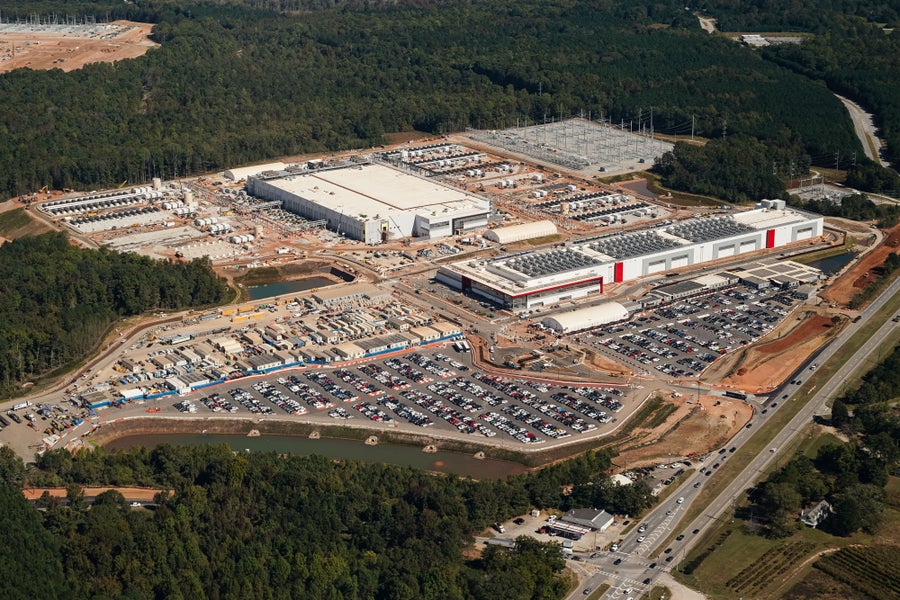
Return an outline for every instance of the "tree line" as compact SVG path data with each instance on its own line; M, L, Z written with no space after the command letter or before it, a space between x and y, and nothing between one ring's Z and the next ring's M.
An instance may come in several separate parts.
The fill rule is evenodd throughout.
M893 227L897 222L900 215L900 209L897 205L888 203L876 204L869 199L865 194L849 194L835 201L828 199L805 199L795 196L790 197L791 205L823 215L840 217L860 221L876 221L879 227L888 228Z
M228 286L213 273L208 259L177 263L154 260L140 255L79 248L70 243L65 233L50 233L16 239L0 246L0 394L10 394L22 381L74 364L92 350L116 319L158 309L178 309L220 303L228 297Z
M514 476L505 481L476 481L450 476L436 476L408 468L308 456L284 456L273 453L235 453L223 445L187 447L163 446L108 453L101 448L71 454L64 450L48 451L28 471L11 451L0 447L0 525L18 549L0 561L0 596L12 598L27 597L43 584L42 598L264 598L383 599L387 600L504 598L525 600L561 598L568 590L559 545L520 537L514 550L487 547L480 555L464 552L480 529L549 502L562 507L565 486L608 483L609 453L592 452L528 475ZM157 495L155 510L134 510L115 492L102 493L89 508L80 486L123 483L159 486L175 493ZM67 503L41 500L42 514L26 504L20 492L21 485L67 485ZM40 569L28 569L22 559L39 560Z

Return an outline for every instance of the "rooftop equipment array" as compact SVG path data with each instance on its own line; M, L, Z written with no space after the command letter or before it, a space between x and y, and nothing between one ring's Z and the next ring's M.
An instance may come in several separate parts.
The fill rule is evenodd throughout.
M587 245L593 250L619 260L660 252L681 246L678 242L661 236L655 232L639 232L637 233L608 237Z
M729 217L717 217L705 219L693 219L670 226L666 231L672 235L688 240L695 243L715 240L756 231L755 229L747 225L740 223Z
M531 277L540 277L584 268L599 264L601 261L570 249L561 249L541 253L529 254L515 258L507 262L505 266Z

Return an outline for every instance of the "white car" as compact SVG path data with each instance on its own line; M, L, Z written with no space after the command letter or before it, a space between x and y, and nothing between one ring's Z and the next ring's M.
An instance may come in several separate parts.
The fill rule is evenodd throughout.
M684 501L685 500L684 497L679 497L676 501L677 504L682 504Z
M637 542L640 543L642 543L645 539L645 537L643 536L641 536L637 538Z

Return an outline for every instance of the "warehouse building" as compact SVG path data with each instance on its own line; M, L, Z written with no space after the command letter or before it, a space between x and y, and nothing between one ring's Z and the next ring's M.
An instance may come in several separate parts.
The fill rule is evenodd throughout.
M508 244L521 241L554 235L558 233L557 227L552 221L546 220L533 222L492 229L487 231L484 236L487 240L502 244Z
M348 167L322 169L301 173L283 172L271 177L248 177L247 190L253 196L269 201L281 201L283 208L311 220L324 220L330 229L344 236L374 245L390 240L413 237L434 239L485 228L491 211L490 200L381 165L373 164L359 164Z
M590 239L561 248L503 256L494 259L463 261L440 267L435 280L461 291L475 295L515 311L521 311L602 293L605 282L618 283L675 269L696 266L722 259L781 247L789 244L817 238L823 234L823 217L784 208L778 203L730 216L688 219L669 226Z

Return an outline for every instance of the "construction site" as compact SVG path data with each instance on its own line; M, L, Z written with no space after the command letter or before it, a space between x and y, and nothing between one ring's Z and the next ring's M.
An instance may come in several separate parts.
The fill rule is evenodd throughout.
M0 74L20 68L40 70L57 69L71 71L95 62L110 62L139 57L158 45L149 38L153 24L127 21L116 21L108 23L98 23L92 19L61 19L54 17L34 17L26 19L6 20L0 19Z

